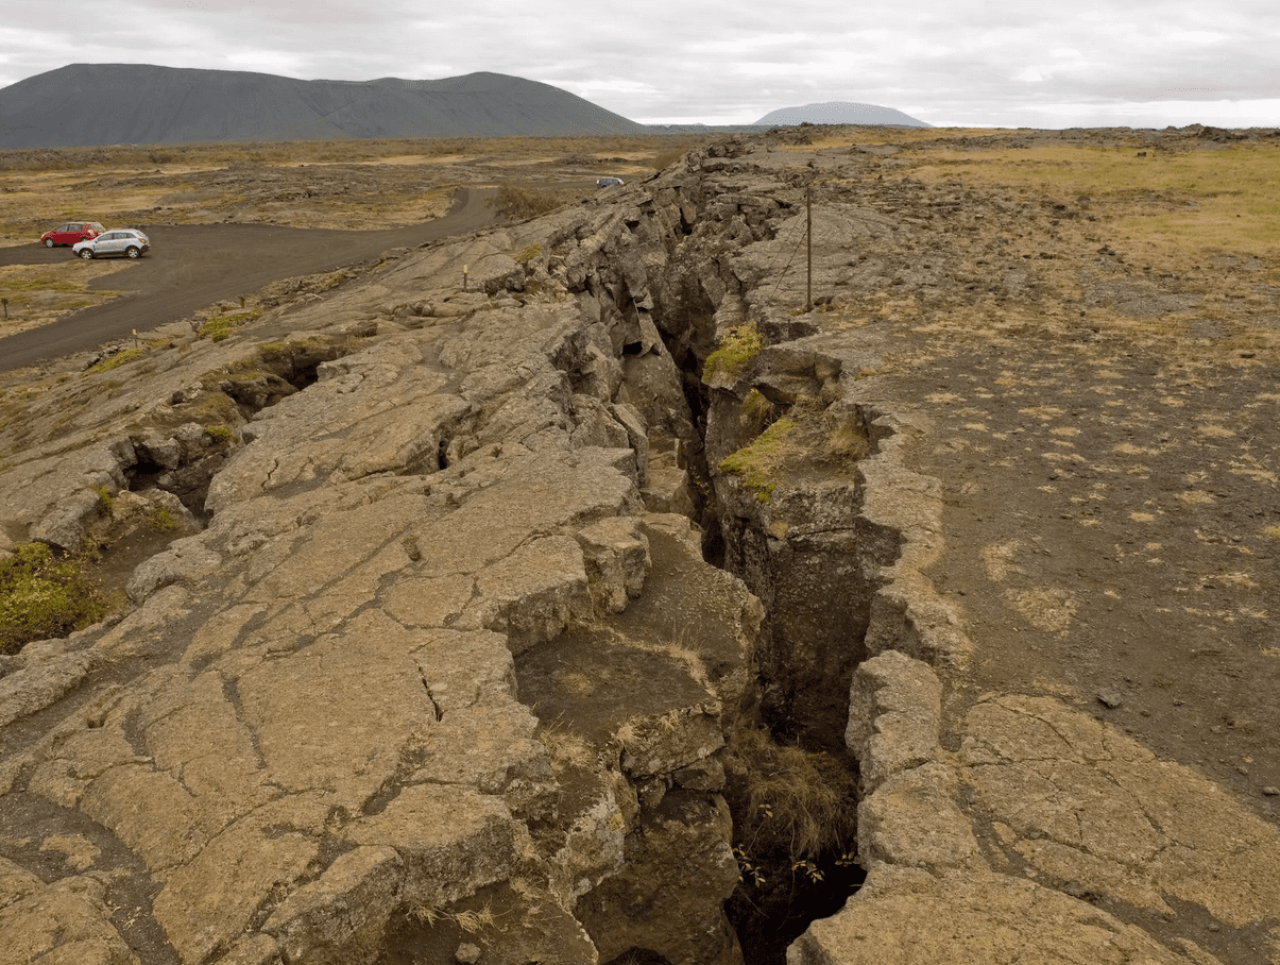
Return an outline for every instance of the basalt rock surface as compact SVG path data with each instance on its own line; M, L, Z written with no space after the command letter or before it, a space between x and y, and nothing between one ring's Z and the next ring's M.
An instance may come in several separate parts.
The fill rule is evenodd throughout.
M738 725L761 716L788 734L846 752L860 764L859 850L868 881L834 917L815 922L787 953L793 964L903 961L1214 962L1279 961L1280 834L1234 792L1087 713L1088 702L1043 681L974 692L983 650L969 611L934 582L951 557L945 480L921 453L937 445L938 421L902 372L930 329L903 331L804 306L786 272L803 236L805 186L819 176L813 286L831 307L850 285L889 284L898 267L858 257L924 234L923 224L858 195L882 161L846 148L798 153L761 138L696 151L669 171L572 210L398 256L354 283L272 310L222 343L171 331L172 345L118 370L131 378L69 381L32 402L22 451L9 451L0 480L4 549L33 538L64 548L104 530L98 490L173 508L185 528L131 570L124 613L65 639L33 643L0 665L0 945L21 965L262 965L635 960L736 965L745 955L721 907L739 880L723 792ZM701 378L720 337L749 322L764 336L760 352L729 372ZM925 300L948 283L941 255L905 281ZM1031 611L1048 620L1052 593Z

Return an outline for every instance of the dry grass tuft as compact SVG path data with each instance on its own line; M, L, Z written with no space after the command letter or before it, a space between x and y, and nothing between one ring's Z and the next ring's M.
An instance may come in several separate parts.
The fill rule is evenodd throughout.
M546 214L557 209L577 198L576 192L526 188L521 188L505 185L498 192L491 205L507 220L525 220Z
M742 728L735 734L735 749L747 772L747 806L740 814L740 847L749 854L783 851L792 863L813 859L828 851L852 851L856 836L856 804L854 778L832 755L775 743L767 731L756 728Z

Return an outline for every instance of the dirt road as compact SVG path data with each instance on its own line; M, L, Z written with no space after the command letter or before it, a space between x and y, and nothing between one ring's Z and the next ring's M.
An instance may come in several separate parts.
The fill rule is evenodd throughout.
M0 372L91 349L109 340L128 336L132 330L147 331L221 300L234 300L279 279L328 271L372 259L388 249L418 246L450 236L472 231L498 220L489 202L495 192L491 189L461 189L446 217L414 226L384 231L330 231L255 224L140 226L151 238L153 251L125 272L103 279L100 287L127 290L131 294L101 306L84 310L57 322L0 339ZM34 246L0 248L0 265L57 263L72 257L69 249Z

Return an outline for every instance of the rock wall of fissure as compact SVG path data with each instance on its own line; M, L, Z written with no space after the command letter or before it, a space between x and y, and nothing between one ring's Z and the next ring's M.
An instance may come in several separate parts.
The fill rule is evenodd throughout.
M65 639L37 642L0 662L0 943L23 965L75 953L109 965L607 961L627 955L674 963L738 963L742 954L721 906L739 880L724 789L735 725L757 707L756 654L766 654L763 606L738 578L703 561L704 535L689 522L725 519L699 368L761 275L741 254L774 236L782 206L711 182L695 162L599 204L405 255L317 301L278 307L222 343L177 331L126 380L69 382L36 401L0 476L5 551L30 538L68 546L96 529L109 500L171 506L186 528L129 573L126 611ZM292 380L280 367L337 346Z
M20 440L0 429L0 553L27 539L67 548L89 535L128 562L128 607L103 624L0 658L0 944L26 965L77 955L108 965L349 965L553 961L739 965L743 952L723 908L741 878L728 799L746 783L740 735L764 722L790 741L862 760L866 791L876 708L848 707L860 663L893 647L937 664L952 652L909 581L929 543L928 485L898 466L902 425L852 391L862 360L800 312L783 281L801 235L805 171L763 142L693 153L678 167L591 204L395 257L348 285L272 309L221 343L174 326L128 378L61 382L33 401ZM727 334L749 329L760 341L726 366L708 363ZM168 506L181 528L139 538L137 520ZM852 241L827 239L837 260Z

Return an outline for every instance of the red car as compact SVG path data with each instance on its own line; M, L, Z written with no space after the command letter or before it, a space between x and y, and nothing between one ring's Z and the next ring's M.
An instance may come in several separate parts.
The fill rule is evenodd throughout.
M100 223L90 222L69 222L48 232L41 236L41 243L50 248L59 245L73 245L83 240L92 239L103 233L105 229Z

